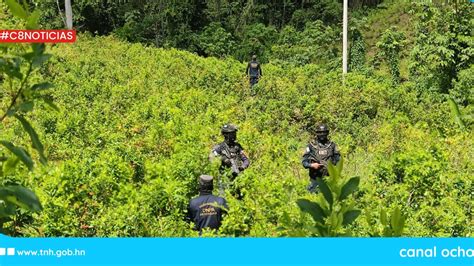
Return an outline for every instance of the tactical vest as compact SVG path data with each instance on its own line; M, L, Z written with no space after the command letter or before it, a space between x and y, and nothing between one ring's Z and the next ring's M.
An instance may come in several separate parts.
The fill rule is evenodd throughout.
M240 154L241 154L241 150L239 145L235 145L231 147L229 147L226 143L222 143L221 146L221 154L222 154L228 159L233 159L237 162L238 166L241 166L242 164L242 160Z
M309 150L312 160L317 161L319 163L324 165L324 167L322 167L316 170L317 169L310 168L309 171L310 178L314 179L318 177L329 176L327 167L328 161L332 159L334 152L335 145L333 142L329 142L329 143L325 145L321 145L318 143L310 143L309 146Z
M251 73L249 73L251 77L257 77L259 75L258 66L259 68L259 63L255 61L250 61L252 62L249 62L250 67L249 72Z
M310 153L312 157L316 160L321 161L319 162L328 164L326 163L333 157L334 153L334 145L336 145L332 142L327 143L329 144L323 145L322 145L318 143L310 143Z

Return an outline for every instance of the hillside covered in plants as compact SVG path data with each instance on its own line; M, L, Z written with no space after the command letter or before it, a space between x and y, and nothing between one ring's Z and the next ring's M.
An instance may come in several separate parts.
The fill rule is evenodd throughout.
M198 236L185 219L188 200L197 195L197 177L202 174L218 175L218 166L209 163L208 155L213 145L221 141L220 127L229 121L239 127L238 139L249 156L252 165L235 181L245 197L238 201L228 192L229 210L218 233L223 236L318 236L311 227L314 223L310 215L298 209L297 199L322 200L323 194L312 195L307 192L308 174L300 162L307 143L314 138L315 127L323 121L331 128L330 139L337 143L343 157L342 177L360 176L360 186L349 199L354 208L361 210L361 215L340 233L355 236L386 236L387 218L384 214L398 208L405 219L402 236L472 236L474 229L473 207L474 187L474 144L472 109L474 80L472 22L472 4L458 21L452 21L452 29L443 22L460 13L446 12L438 6L407 6L400 8L392 6L362 12L357 16L373 25L372 29L360 28L359 43L353 42L351 50L352 69L343 82L341 72L332 65L339 57L330 58L320 54L324 46L311 50L310 42L300 42L304 36L311 38L328 32L327 24L315 21L307 33L286 31L287 36L297 36L293 43L273 43L272 52L281 56L263 65L264 77L250 90L245 73L246 64L232 57L205 57L186 51L124 41L120 36L93 36L88 33L79 34L77 43L47 46L46 51L53 56L34 73L34 79L47 81L55 86L49 89L57 109L39 102L27 116L42 142L49 164L36 164L33 172L21 163L14 170L2 171L0 185L20 184L33 190L41 201L42 211L34 213L18 209L12 219L2 224L7 234L23 236ZM35 162L39 154L30 147L21 123L7 117L0 125L1 137L28 148ZM414 28L391 28L376 21L382 12L407 15ZM10 79L3 69L0 78L3 93ZM14 19L0 26L20 25ZM0 155L9 152L1 146ZM283 52L291 52L292 57L285 56ZM3 98L2 107L9 103ZM8 50L12 55L19 50Z

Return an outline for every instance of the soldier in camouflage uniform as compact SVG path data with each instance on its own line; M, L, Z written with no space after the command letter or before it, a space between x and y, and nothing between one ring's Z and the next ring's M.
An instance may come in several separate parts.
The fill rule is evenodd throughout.
M336 144L328 139L329 130L326 125L323 124L318 126L316 133L316 139L312 142L309 143L303 156L302 165L307 169L309 169L310 183L307 189L312 193L315 193L317 190L317 178L322 178L329 175L327 167L330 160L335 166L340 159L340 153L337 148Z
M237 129L234 125L230 124L226 124L221 128L221 132L224 137L224 141L218 145L214 146L209 157L210 157L210 161L217 157L219 157L221 161L220 171L219 186L220 194L223 195L224 185L222 179L223 175L228 175L232 183L236 177L250 165L249 160L245 153L243 148L237 141Z

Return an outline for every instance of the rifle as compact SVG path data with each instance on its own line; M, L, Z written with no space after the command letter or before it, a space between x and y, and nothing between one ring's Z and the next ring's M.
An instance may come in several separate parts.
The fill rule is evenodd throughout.
M240 171L236 161L234 158L231 158L230 160L231 164L231 168L233 173L238 174L240 173Z
M238 175L240 172L238 165L235 158L232 157L228 147L226 143L224 147L224 153L223 151L224 156L228 158L231 164L231 168L232 172Z
M323 175L327 175L328 171L328 162L323 160L319 160L314 157L316 156L311 155L310 160L311 163L317 163L322 165L322 167L321 167L316 170L317 169L311 169L314 171L319 171L323 173Z

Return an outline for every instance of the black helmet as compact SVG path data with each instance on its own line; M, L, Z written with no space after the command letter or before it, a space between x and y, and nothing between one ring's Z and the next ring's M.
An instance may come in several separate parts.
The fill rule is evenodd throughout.
M321 124L317 127L316 131L316 135L327 135L329 134L329 130L327 126L325 124Z
M237 132L238 130L236 126L231 124L225 124L223 127L222 125L221 132L223 134Z

